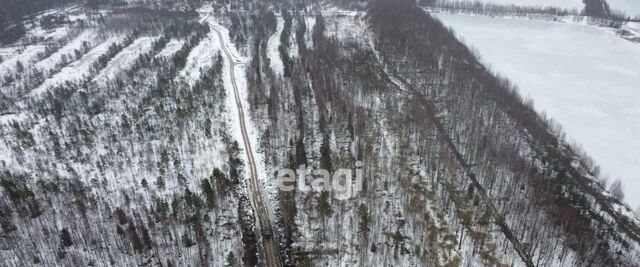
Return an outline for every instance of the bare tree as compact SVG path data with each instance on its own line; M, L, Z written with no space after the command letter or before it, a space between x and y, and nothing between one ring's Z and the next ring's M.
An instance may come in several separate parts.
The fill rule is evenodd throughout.
M612 183L610 187L610 191L613 196L620 201L623 201L624 198L623 185L620 179L618 178Z

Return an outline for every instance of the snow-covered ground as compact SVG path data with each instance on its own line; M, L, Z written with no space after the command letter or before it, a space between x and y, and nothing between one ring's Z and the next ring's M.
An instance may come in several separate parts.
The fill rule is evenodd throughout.
M201 74L201 70L205 69L213 64L214 60L214 56L216 56L219 50L219 46L217 44L216 37L214 32L210 32L208 36L201 40L199 44L193 48L192 52L189 55L185 67L179 74L178 79L184 79L190 84L192 84L200 78Z
M42 38L46 40L54 39L58 39L62 38L68 34L70 30L70 28L66 27L60 27L52 29L44 29L40 27L35 27L27 33L27 37L31 37Z
M280 45L280 38L282 31L284 28L284 20L278 13L277 18L277 28L275 33L269 38L267 48L270 65L275 74L279 75L283 75L283 65L281 57L278 49Z
M344 11L340 12L329 9L328 11L323 11L323 15L325 18L326 35L330 37L334 37L341 41L357 43L368 45L366 37L368 34L368 27L366 20L362 19L366 14L359 12Z
M1 77L15 70L17 63L19 62L26 68L36 60L39 53L45 52L45 46L41 45L30 45L25 48L18 54L8 49L5 49L5 55L2 56L4 60L0 64L0 77Z
M306 16L305 19L306 32L305 35L305 44L307 49L311 49L313 46L313 41L312 34L316 21L316 17Z
M85 43L90 47L97 37L94 31L90 30L81 33L67 44L47 58L37 63L36 64L36 68L41 70L45 73L48 73L56 67L56 64L60 64L62 60L60 59L63 57L68 57L74 54L76 50L80 51L85 44ZM71 61L71 58L66 59Z
M513 81L519 88L522 95L533 98L535 108L562 124L570 139L575 139L602 168L604 174L624 180L627 201L635 207L640 205L640 195L636 194L640 187L640 99L640 46L616 36L612 30L585 25L568 23L447 14L435 14L444 24L454 29L461 40L478 51L482 61L493 70Z
M443 2L467 2L472 3L477 2L485 4L510 5L522 6L543 7L554 7L568 9L573 9L582 10L584 7L584 3L580 0L517 0L437 0ZM620 1L634 1L632 0L617 0Z
M94 78L94 81L105 82L112 79L125 68L127 68L133 64L136 60L139 55L148 52L152 47L155 37L142 37L135 40L132 44L125 48L120 52L109 62L107 66L98 76Z
M108 51L110 45L118 42L123 37L111 37L91 50L79 60L70 64L52 77L48 79L42 84L30 93L31 96L37 96L47 91L51 87L62 84L67 81L77 81L86 77L89 73L92 64L103 54Z
M18 47L1 47L0 50L0 56L4 62L5 61L8 60L18 55L19 54L19 50Z
M184 40L176 39L171 39L166 45L164 49L159 52L156 56L157 57L164 57L169 58L175 54L175 53L181 49L184 43Z
M640 17L640 1L636 0L607 0L607 2L612 10L625 12L624 13L627 15L632 17L636 17L636 16Z

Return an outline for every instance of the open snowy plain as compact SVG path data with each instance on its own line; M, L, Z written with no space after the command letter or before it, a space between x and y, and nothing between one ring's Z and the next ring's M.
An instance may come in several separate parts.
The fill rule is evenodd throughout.
M603 174L608 175L613 179L620 177L625 185L626 200L634 207L640 205L640 195L634 193L640 189L640 97L640 45L618 37L612 30L580 24L452 14L435 14L444 24L454 29L459 39L477 50L481 59L497 73L512 80L519 88L522 95L533 99L535 108L562 124L570 140L576 140L602 168Z

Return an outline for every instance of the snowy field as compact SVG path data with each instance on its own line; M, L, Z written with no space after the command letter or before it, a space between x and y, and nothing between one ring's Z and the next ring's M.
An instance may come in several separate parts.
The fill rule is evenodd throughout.
M198 45L194 47L192 52L189 55L184 69L179 74L178 79L183 79L192 86L200 77L202 70L204 70L211 66L214 62L215 57L220 49L216 42L217 36L211 31L208 36L203 39Z
M640 195L636 193L640 188L640 96L640 46L616 36L612 30L585 25L516 19L448 14L434 14L446 25L454 29L460 39L478 51L482 61L495 71L513 81L520 89L522 95L533 99L537 110L546 114L562 124L569 138L582 145L587 152L602 168L602 173L607 174L613 179L620 177L625 185L626 200L635 208L640 204Z
M584 3L580 0L517 0L437 0L440 2L467 2L471 3L478 2L485 4L510 5L522 6L543 7L554 7L568 9L573 9L582 10L584 7ZM615 0L620 2L625 1L637 1L635 0Z

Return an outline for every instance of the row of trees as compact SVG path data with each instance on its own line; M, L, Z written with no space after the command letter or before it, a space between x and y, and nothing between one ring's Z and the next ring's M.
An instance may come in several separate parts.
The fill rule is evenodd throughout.
M4 31L7 26L15 23L19 23L25 16L30 16L37 12L55 7L60 7L64 5L77 2L77 0L5 0L0 8L0 29L2 29L0 36L4 36L5 32Z
M555 20L562 19L559 17L565 17L570 16L575 20L582 20L584 16L589 16L588 21L595 24L610 27L618 27L627 21L636 20L620 11L611 10L607 2L603 0L586 0L584 10L562 8L550 6L545 7L541 6L524 5L510 4L512 5L497 4L489 2L449 0L437 1L426 0L419 2L423 5L438 9L467 12L476 14L491 15L511 15L529 17L540 19Z
M139 54L129 68L121 69L114 79L105 84L84 80L77 84L68 83L51 90L46 97L27 101L20 111L32 113L13 125L0 126L0 134L10 156L0 163L1 170L29 169L42 183L31 177L21 180L32 194L19 193L15 195L34 195L40 215L30 215L29 210L36 210L34 205L25 205L28 216L16 216L17 205L4 200L8 197L2 189L0 211L3 215L2 226L13 231L10 235L3 235L4 242L11 243L13 256L8 264L29 265L35 257L43 265L223 265L238 266L237 258L243 255L237 211L242 170L237 143L225 137L224 89L222 79L222 59L220 54L194 55L192 50L206 38L209 28L196 22L177 20L137 29L142 36L163 33L148 52ZM205 56L210 62L193 81L181 79L181 72L189 62L189 58ZM183 47L173 54L158 56L173 38L183 43ZM103 68L124 45L120 45L104 55L98 68ZM28 192L10 180L0 184L18 192ZM50 233L60 238L44 238ZM35 221L31 216L44 216Z
M567 16L572 15L576 16L580 14L579 10L554 7L531 6L523 5L504 5L486 2L454 1L436 1L432 3L428 3L422 2L422 4L438 8L455 10L459 10L476 13L493 14L516 15L534 15L536 14L556 16Z

